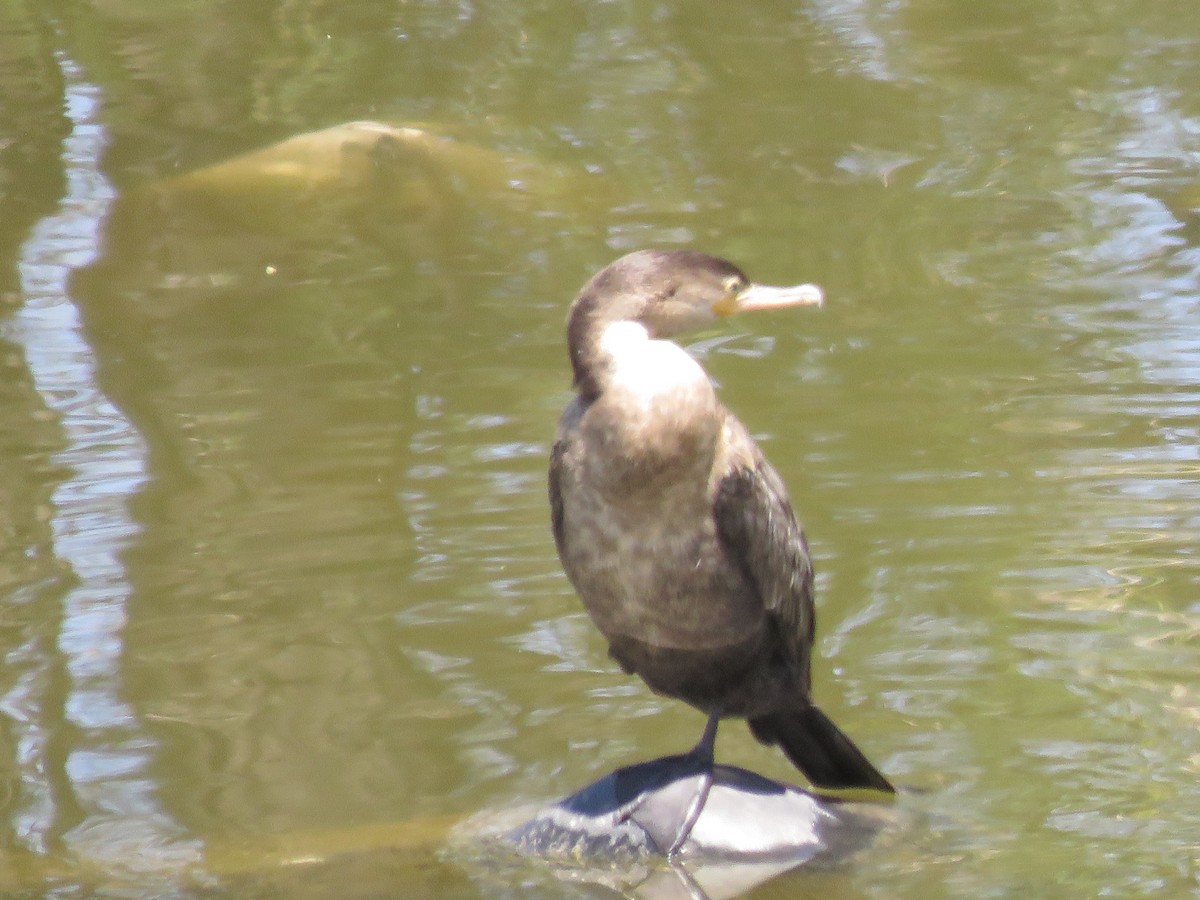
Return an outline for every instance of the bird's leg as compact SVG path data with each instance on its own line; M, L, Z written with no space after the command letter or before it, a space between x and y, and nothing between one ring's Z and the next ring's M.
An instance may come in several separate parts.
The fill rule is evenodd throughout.
M668 860L673 860L690 835L704 807L713 783L715 759L715 741L719 720L718 714L711 714L699 741L686 756L701 769L700 778L695 792L689 804L679 831L667 854Z

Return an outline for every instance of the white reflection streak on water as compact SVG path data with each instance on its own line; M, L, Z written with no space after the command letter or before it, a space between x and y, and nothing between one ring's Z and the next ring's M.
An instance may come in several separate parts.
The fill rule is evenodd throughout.
M61 53L56 56L64 79L65 113L72 127L61 152L68 187L56 213L38 223L21 249L20 270L24 303L6 330L8 338L23 346L32 381L49 409L58 415L68 446L53 459L72 473L54 492L52 530L55 554L71 566L79 582L64 596L58 643L70 680L65 717L80 733L66 761L66 775L86 818L64 836L70 850L105 865L110 871L167 870L195 861L201 848L157 804L154 783L146 773L155 746L120 695L120 662L129 588L119 554L138 532L126 505L145 480L145 446L133 425L105 396L96 381L96 359L83 334L79 314L68 293L69 273L95 257L102 222L116 193L98 169L105 133L95 118L99 105L99 88L82 80L79 68ZM48 772L37 715L20 724L28 731L23 738L23 777L44 780L30 792L40 799L18 815L17 826L33 849L44 850L45 838L56 830L48 780L62 775Z

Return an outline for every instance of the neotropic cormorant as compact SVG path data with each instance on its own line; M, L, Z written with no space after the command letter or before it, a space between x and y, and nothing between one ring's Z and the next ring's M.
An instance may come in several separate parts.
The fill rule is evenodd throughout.
M892 793L892 785L810 699L810 656L814 635L813 572L806 542L781 481L740 421L719 402L713 385L700 364L668 338L735 312L822 303L821 291L811 284L778 289L754 284L732 263L694 251L630 252L592 277L572 305L566 327L577 395L563 412L551 458L549 481L554 536L563 567L622 670L639 675L654 692L683 700L709 716L702 738L688 756L711 775L694 797L668 856L681 848L704 805L711 779L716 728L721 717L744 717L758 741L778 745L814 786L828 789L869 788Z

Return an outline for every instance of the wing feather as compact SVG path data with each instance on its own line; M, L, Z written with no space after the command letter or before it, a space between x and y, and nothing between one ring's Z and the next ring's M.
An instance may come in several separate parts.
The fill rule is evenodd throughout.
M731 423L728 433L737 452L731 453L733 461L719 480L715 491L714 512L719 536L728 556L739 565L745 576L756 588L765 610L775 625L785 651L802 667L805 686L809 683L809 653L814 637L813 569L806 540L790 504L784 484L739 423Z

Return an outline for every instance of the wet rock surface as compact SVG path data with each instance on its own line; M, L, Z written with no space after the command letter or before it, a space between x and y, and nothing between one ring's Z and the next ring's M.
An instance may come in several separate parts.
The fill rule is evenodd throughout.
M642 897L732 897L798 866L828 866L843 862L865 847L896 817L889 804L824 798L736 767L717 765L708 799L689 836L671 861L665 855L680 829L701 775L687 756L671 756L615 770L557 803L469 823L466 829L524 857L548 863L565 880L600 884Z

